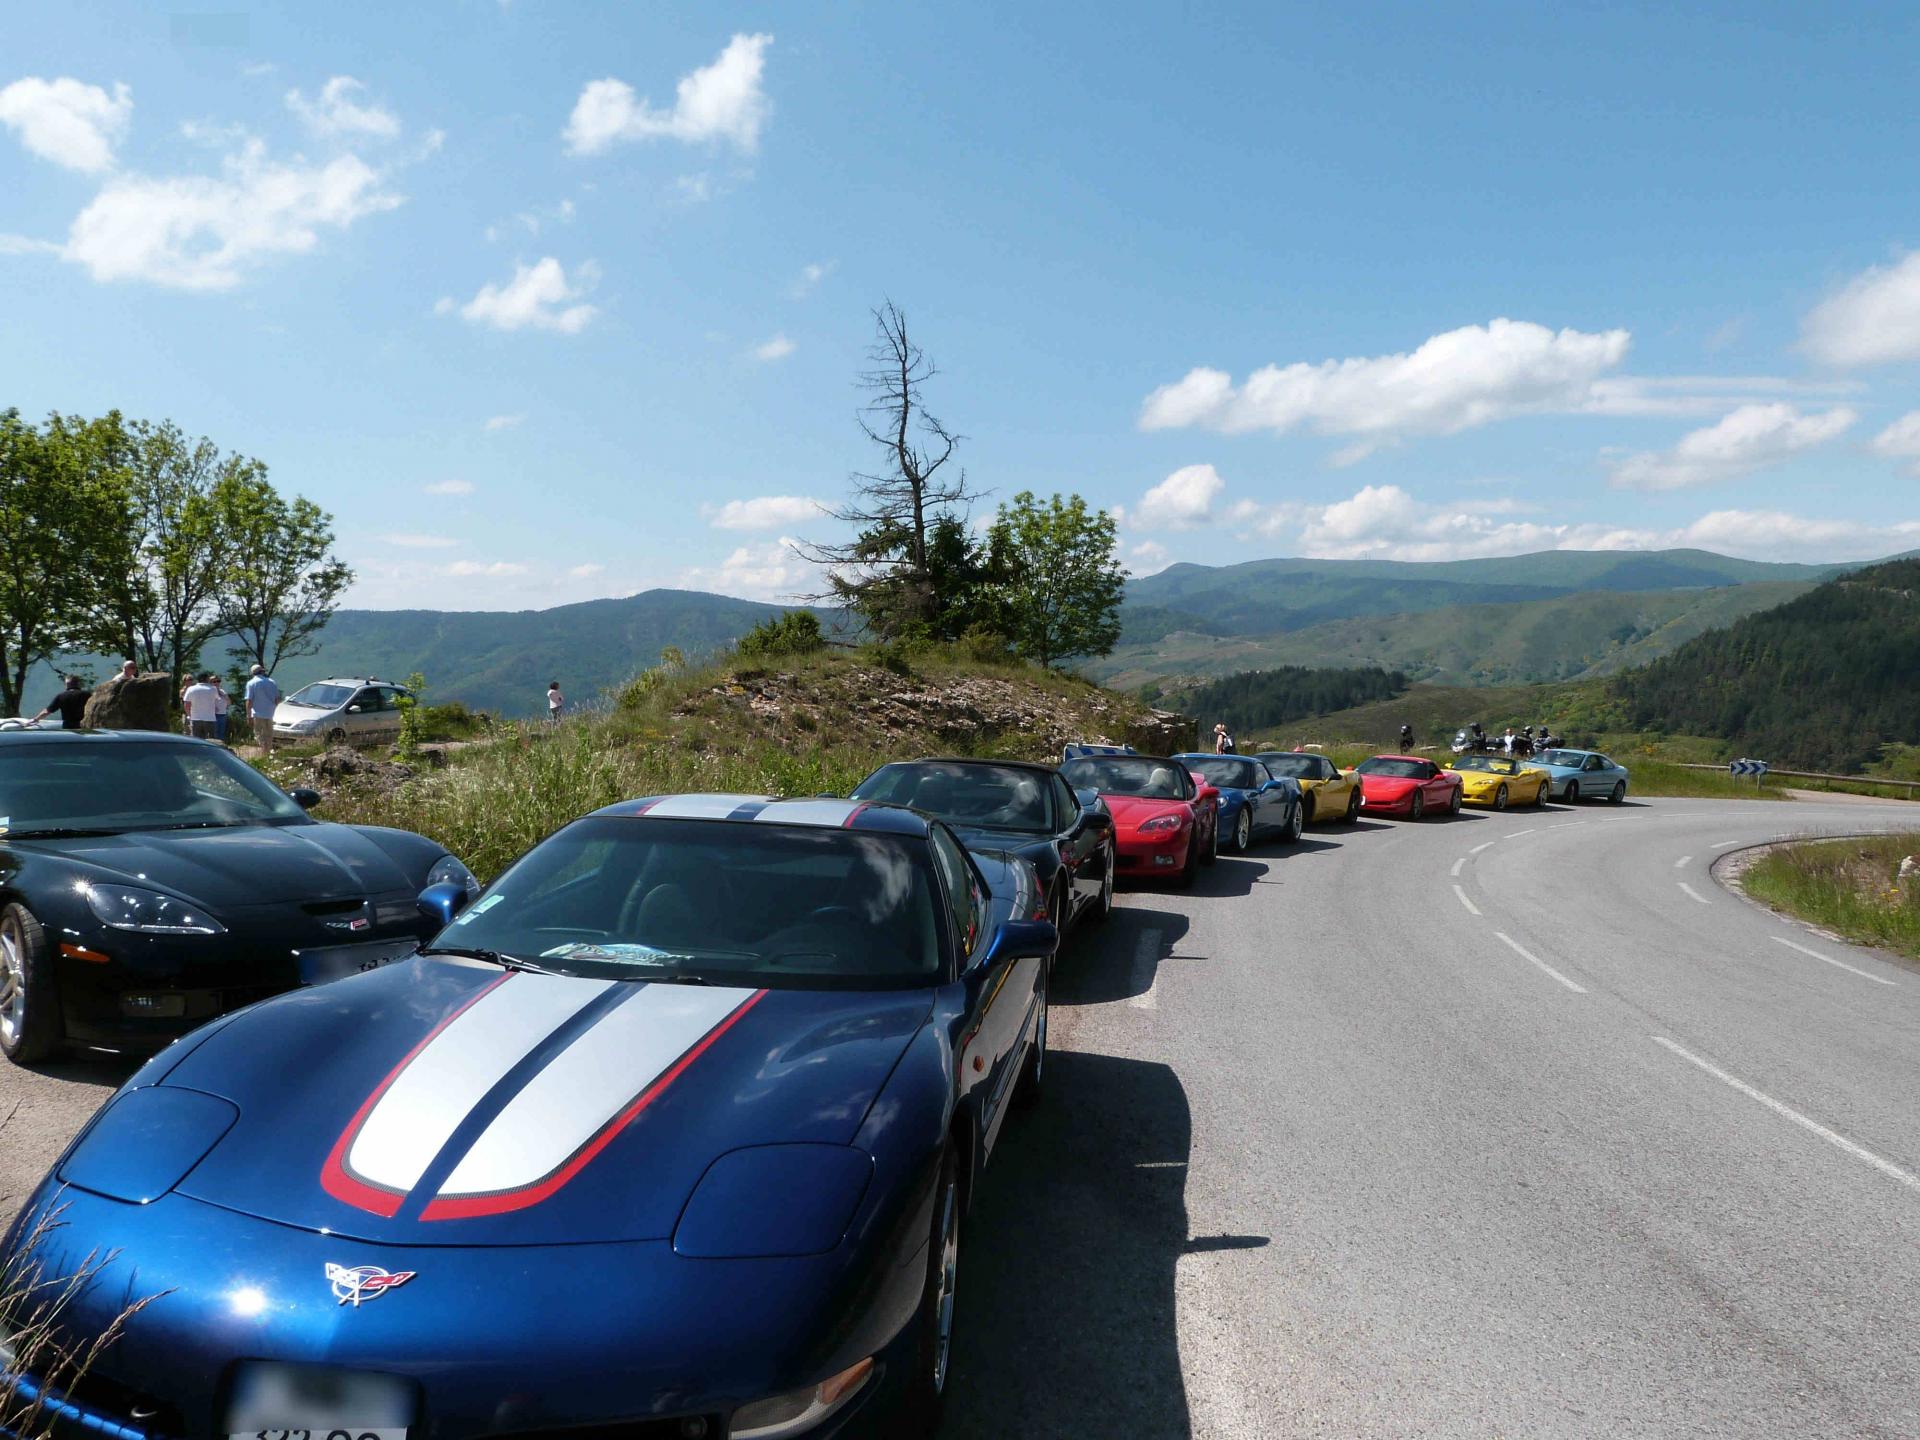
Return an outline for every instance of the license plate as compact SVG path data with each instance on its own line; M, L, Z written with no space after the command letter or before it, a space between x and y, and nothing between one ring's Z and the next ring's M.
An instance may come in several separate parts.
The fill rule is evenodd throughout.
M379 968L406 958L416 951L418 941L409 940L309 949L296 952L300 983L309 986L322 984L351 975Z
M241 1362L223 1430L229 1440L406 1440L418 1401L413 1383L394 1376L335 1370L330 1367L266 1362Z
M313 1426L315 1427L275 1428L252 1431L230 1433L227 1440L406 1440L408 1428L366 1428L346 1426Z

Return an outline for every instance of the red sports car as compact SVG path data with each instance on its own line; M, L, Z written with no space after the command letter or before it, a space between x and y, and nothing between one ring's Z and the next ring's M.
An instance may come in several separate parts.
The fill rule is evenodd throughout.
M1377 755L1362 762L1355 770L1360 780L1363 812L1403 815L1416 820L1431 812L1459 813L1462 802L1462 778L1457 772L1446 770L1425 758L1395 755Z
M1130 755L1099 755L1073 759L1060 766L1060 773L1077 792L1097 792L1113 816L1118 875L1137 878L1168 877L1184 886L1192 883L1198 866L1212 864L1217 856L1218 790L1171 758Z

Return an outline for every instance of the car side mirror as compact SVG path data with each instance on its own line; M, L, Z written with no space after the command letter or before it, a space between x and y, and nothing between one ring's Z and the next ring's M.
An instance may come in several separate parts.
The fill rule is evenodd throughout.
M304 810L312 810L322 802L322 796L318 791L307 787L292 788L288 793L290 798Z
M351 714L356 714L361 712L362 707L357 704L349 704L346 708L346 713Z
M1219 789L1211 784L1204 784L1198 787L1195 797L1197 801L1204 801L1210 799L1218 800L1220 794Z
M465 885L453 882L444 882L424 888L417 898L418 909L423 916L445 925L450 924L467 905L468 897Z
M1284 789L1282 782L1277 779L1270 779L1261 785L1260 789L1260 793L1268 793L1279 790Z
M1009 920L1000 926L985 953L985 962L1014 961L1024 959L1050 960L1058 949L1059 931L1053 922L1042 920Z

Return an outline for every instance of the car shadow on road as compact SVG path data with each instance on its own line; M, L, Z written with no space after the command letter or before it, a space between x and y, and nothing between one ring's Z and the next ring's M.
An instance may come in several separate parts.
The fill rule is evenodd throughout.
M1052 980L1050 1003L1058 1007L1108 1003L1142 994L1151 988L1160 963L1189 931L1189 919L1176 911L1133 905L1115 910L1105 924L1076 934L1061 953Z
M65 1054L61 1058L35 1065L34 1072L49 1079L72 1084L90 1085L112 1090L124 1083L145 1060L144 1055L125 1055L118 1052L83 1050Z
M1183 1252L1259 1245L1264 1237L1189 1237L1184 1195L1191 1136L1188 1100L1173 1070L1162 1064L1061 1050L1048 1055L1046 1100L1005 1134L982 1183L963 1253L950 1394L941 1440L1002 1440L1011 1436L1132 1436L1176 1440L1193 1434L1176 1332L1175 1267Z

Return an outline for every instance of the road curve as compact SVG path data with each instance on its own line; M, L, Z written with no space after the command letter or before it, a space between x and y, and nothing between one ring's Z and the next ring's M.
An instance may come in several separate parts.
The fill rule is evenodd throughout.
M1713 879L1714 858L1784 834L1852 833L1920 824L1906 806L1659 800L1311 829L1300 844L1221 860L1191 893L1140 891L1061 959L1045 1105L1008 1128L963 1253L960 1325L946 1435L1720 1437L1920 1435L1920 1107L1920 968L1825 939L1745 902ZM19 1197L128 1067L90 1059L35 1075L0 1066L0 1196Z

